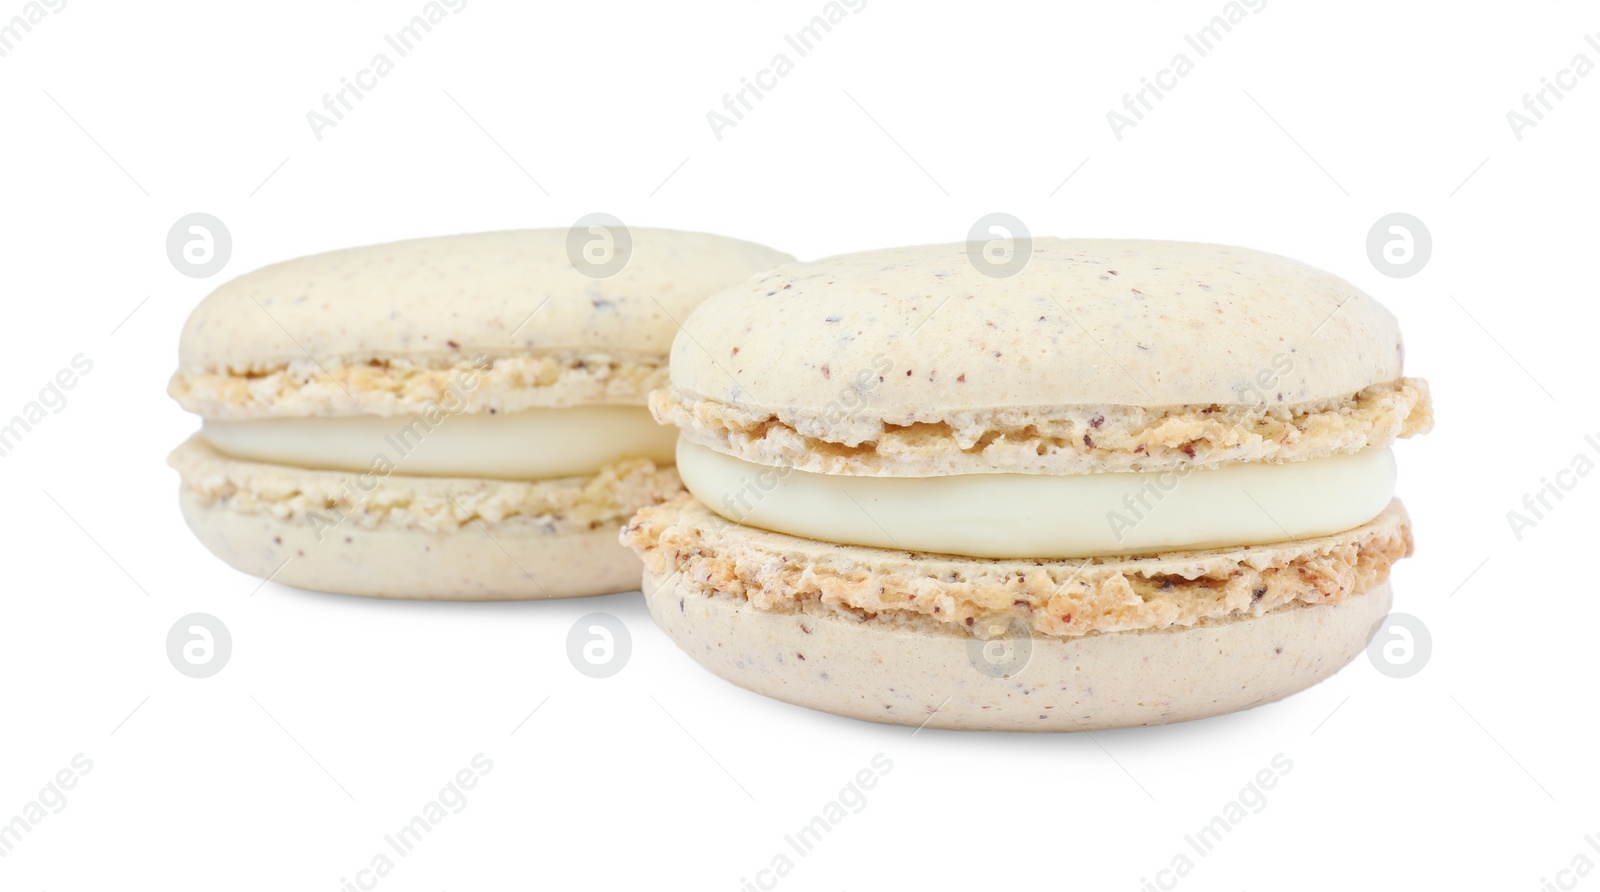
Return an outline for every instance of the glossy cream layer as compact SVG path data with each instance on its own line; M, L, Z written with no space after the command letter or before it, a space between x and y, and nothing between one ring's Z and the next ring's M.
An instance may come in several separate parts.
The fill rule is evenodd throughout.
M591 474L625 457L646 457L662 465L672 464L675 430L658 425L644 408L624 406L587 406L528 410L514 413L384 417L366 416L247 420L241 421L205 420L202 433L218 450L237 458L309 468L366 472L379 469L406 475L522 479L537 479Z
M914 478L828 475L752 464L680 439L677 448L678 471L686 487L704 504L731 521L817 540L891 549L996 558L1074 558L1262 544L1331 534L1358 526L1378 515L1393 497L1396 464L1387 448L1287 464L1241 464L1213 469L1145 474L1121 473L1063 476L988 474Z

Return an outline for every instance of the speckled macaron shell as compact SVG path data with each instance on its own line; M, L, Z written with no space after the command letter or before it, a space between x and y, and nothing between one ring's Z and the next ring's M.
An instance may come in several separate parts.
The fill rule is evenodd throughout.
M617 541L617 528L631 513L681 492L676 472L643 459L626 459L589 476L530 481L346 473L256 462L225 456L197 433L168 456L181 481L180 506L190 528L209 550L239 571L300 588L373 597L454 600L538 599L606 594L636 589L641 573L639 558Z
M189 526L206 549L234 568L249 575L308 590L382 598L463 601L524 600L588 596L633 590L639 583L639 561L618 542L612 527L555 534L536 521L521 520L449 531L402 528L371 529L354 526L320 538L313 527L297 520L231 510L225 505L209 504L187 489L180 494L180 507Z
M940 421L954 413L1012 407L1230 405L1255 403L1297 404L1342 397L1401 376L1402 350L1397 320L1385 308L1344 280L1295 260L1237 247L1185 242L1036 238L1025 268L1008 277L988 277L973 263L965 243L902 247L784 265L711 297L688 319L671 352L671 384L686 399L705 398L788 416L848 411L899 424Z
M1393 602L1389 583L1335 604L1287 608L1254 618L1162 631L1112 633L1073 639L1038 637L1010 641L1003 672L981 672L983 643L958 630L890 625L836 613L775 613L759 610L742 598L702 591L680 574L657 578L647 572L642 586L653 620L690 656L713 673L753 692L808 708L875 722L946 729L1012 731L1087 731L1176 722L1224 714L1278 700L1326 679L1363 652Z
M619 356L664 356L681 320L707 295L793 258L751 242L702 233L638 228L630 230L632 247L629 262L610 277L590 278L568 259L568 229L523 230L444 236L345 249L274 264L231 280L206 298L189 317L180 340L180 372L250 371L305 360L308 354L321 362L486 353L510 354L599 348Z

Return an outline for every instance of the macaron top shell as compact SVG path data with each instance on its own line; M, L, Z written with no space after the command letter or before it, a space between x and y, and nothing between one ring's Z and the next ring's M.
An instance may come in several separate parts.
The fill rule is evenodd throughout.
M1294 260L1243 248L1183 242L1039 238L1024 268L1010 276L990 277L969 257L966 243L895 248L782 266L710 298L689 320L673 346L671 380L680 396L722 400L749 409L820 413L838 405L842 388L870 389L866 411L896 423L937 422L948 413L1013 407L1230 405L1306 403L1347 396L1400 376L1403 350L1396 318L1345 280Z
M844 475L927 476L972 473L1071 474L1209 467L1238 462L1303 460L1375 448L1428 430L1433 420L1426 381L1401 377L1403 351L1396 318L1378 303L1336 276L1283 257L1235 247L1163 241L1035 239L1025 266L1008 276L987 276L978 243L904 247L781 266L714 295L699 307L674 341L669 386L651 393L650 407L658 420L678 426L689 441L762 465Z
M603 404L638 405L666 379L666 355L680 322L708 295L793 258L758 244L710 234L639 228L606 244L599 232L561 229L509 231L436 237L346 249L279 263L235 278L204 299L188 318L179 342L180 365L168 391L185 408L210 419L406 414L425 411L465 377L481 384L463 395L469 412L514 412L529 408ZM606 253L627 260L618 268L582 260Z
M322 361L453 354L457 351L548 351L599 347L620 355L664 355L681 321L707 295L793 258L758 244L708 234L641 228L631 230L632 250L626 265L608 277L592 277L577 269L569 257L567 229L524 230L435 237L339 250L271 265L229 281L205 299L190 315L180 339L180 367L191 372L268 367L313 356Z

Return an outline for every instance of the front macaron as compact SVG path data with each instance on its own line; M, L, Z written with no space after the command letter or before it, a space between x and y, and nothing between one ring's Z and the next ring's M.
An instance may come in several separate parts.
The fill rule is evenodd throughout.
M634 228L624 265L589 269L565 229L457 235L354 248L278 263L228 282L201 302L185 324L169 393L186 409L203 417L202 428L168 458L181 478L180 505L190 526L209 549L240 571L303 588L382 597L484 600L585 596L629 590L638 585L639 561L616 541L616 530L633 512L680 494L672 430L656 425L645 406L647 394L667 382L666 353L680 322L707 296L792 258L756 244L705 234Z
M1233 247L1172 242L1034 239L1028 264L1010 277L987 276L961 244L891 249L780 267L712 297L692 315L672 347L671 384L650 397L655 417L678 427L677 464L690 495L639 512L622 536L645 560L644 590L656 621L710 670L755 691L817 709L883 722L971 729L1082 730L1195 719L1278 699L1330 675L1363 649L1390 604L1389 567L1413 549L1409 521L1395 494L1394 440L1428 431L1433 421L1426 383L1402 375L1402 344L1394 316L1343 280L1289 259Z

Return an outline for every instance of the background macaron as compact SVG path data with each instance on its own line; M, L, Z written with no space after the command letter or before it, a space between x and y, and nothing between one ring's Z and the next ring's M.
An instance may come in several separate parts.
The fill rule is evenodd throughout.
M638 561L615 542L616 528L631 512L677 493L670 440L642 408L648 391L666 382L666 351L681 320L707 295L791 258L765 247L719 236L652 229L613 229L512 231L430 238L342 250L276 264L227 282L195 308L184 328L169 394L205 424L169 458L182 480L180 503L191 528L214 553L244 572L307 588L388 597L495 599L577 596L625 590L638 584Z
M1393 315L1344 280L1289 259L1228 246L1148 241L1034 239L1028 264L1012 276L990 277L963 244L898 248L782 266L712 297L689 318L673 349L671 384L650 397L656 417L680 427L679 468L691 495L640 511L623 536L646 560L645 592L657 622L710 670L763 694L860 719L955 728L1070 730L1159 723L1226 712L1282 697L1326 677L1359 653L1390 606L1389 567L1412 550L1410 522L1394 494L1393 442L1432 427L1426 382L1403 376L1401 337Z

